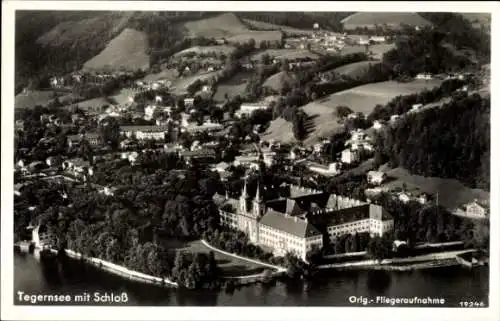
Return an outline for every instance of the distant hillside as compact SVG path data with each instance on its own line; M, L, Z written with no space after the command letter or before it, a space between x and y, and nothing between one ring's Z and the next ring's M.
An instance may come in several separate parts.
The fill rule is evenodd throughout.
M83 69L101 69L105 68L122 69L135 70L139 69L144 70L149 67L149 57L146 53L148 49L147 36L142 32L128 28L121 32L118 36L111 40L104 50L84 64Z
M271 24L275 26L286 26L298 29L307 30L312 29L314 24L318 23L320 28L323 29L335 31L340 31L342 27L340 21L344 18L352 14L352 12L235 12L236 15L241 18ZM288 32L280 27L278 28L286 32Z
M357 28L364 28L373 29L377 26L387 26L395 29L401 25L420 26L429 26L433 24L418 14L410 12L358 12L345 18L341 21L344 30L353 30Z
M489 13L471 13L461 12L460 15L461 15L471 23L474 28L479 28L483 27L487 29L487 30L491 29L491 14Z
M221 37L226 39L230 43L242 43L247 42L251 39L254 39L258 47L261 41L267 41L274 42L281 41L282 37L281 31L277 30L262 31L260 30L251 30L236 14L230 13L225 13L216 16L193 21L189 21L184 24L184 27L187 31L187 36L192 37L197 37L216 38Z

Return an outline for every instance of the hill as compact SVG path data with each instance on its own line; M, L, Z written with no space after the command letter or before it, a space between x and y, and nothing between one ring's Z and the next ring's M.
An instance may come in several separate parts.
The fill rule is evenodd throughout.
M381 61L372 61L368 60L370 61L362 61L344 65L333 70L336 74L341 75L346 75L353 78L357 78L363 76L367 71L369 67L380 62Z
M246 23L250 28L258 30L279 30L283 32L288 36L305 35L309 35L313 34L312 25L310 29L300 29L291 27L284 25L279 25L271 23L260 21L248 19L242 19L244 23Z
M296 83L297 79L294 73L287 71L281 71L271 76L264 82L262 86L270 88L278 93L280 93L285 86L288 86L288 88L291 88L292 84Z
M390 180L381 187L391 190L404 187L407 192L418 194L419 193L427 193L433 195L439 194L439 204L452 210L475 199L485 201L489 201L489 192L479 189L469 188L459 181L452 179L445 179L437 177L428 177L417 175L413 175L403 168L399 167L390 169L385 166L380 170L387 174Z
M226 13L217 16L193 21L188 21L183 26L187 29L187 33L189 37L228 37L249 31L248 27L233 13Z
M111 41L109 43L103 51L85 63L82 69L101 69L109 67L115 69L120 69L135 70L139 69L146 70L149 66L149 57L146 53L148 48L147 37L143 32L127 28Z
M314 60L319 58L319 55L304 49L267 49L267 50L259 52L251 56L250 59L253 61L260 61L263 55L269 55L270 58L285 59L290 60L300 58L309 58Z
M353 30L357 28L364 28L373 29L377 26L387 26L391 28L397 28L404 24L404 25L417 26L428 26L433 25L428 20L416 13L408 12L358 12L341 20L344 30Z
M184 27L187 31L187 37L225 38L230 43L240 43L247 42L251 39L254 39L258 47L261 41L267 41L274 42L281 41L282 37L282 32L274 30L268 31L251 30L246 24L242 22L238 16L232 13L225 13L217 16L193 21L189 21L184 24Z
M15 100L14 105L16 109L32 108L37 105L45 106L54 99L54 91L29 91L25 93L20 93L15 96Z
M474 28L479 28L483 27L487 29L491 29L491 14L489 13L471 13L463 12L459 14L469 21Z
M333 133L341 126L334 112L336 106L342 105L347 106L355 112L359 112L366 115L370 114L377 104L385 105L395 97L401 95L405 95L421 91L427 88L429 89L440 85L441 81L437 80L427 82L418 80L407 83L399 83L395 81L388 81L364 85L356 87L336 93L310 103L300 108L314 121L314 129L303 143L309 145L313 144L322 137L327 137ZM290 135L293 137L292 131L287 132L280 121L274 120L271 124L268 130L268 136L280 141L288 141Z
M233 52L235 51L235 47L226 45L222 45L218 46L195 46L181 51L173 55L175 56L173 57L180 56L192 53L197 54L207 54L212 53L223 54L227 56L228 56Z

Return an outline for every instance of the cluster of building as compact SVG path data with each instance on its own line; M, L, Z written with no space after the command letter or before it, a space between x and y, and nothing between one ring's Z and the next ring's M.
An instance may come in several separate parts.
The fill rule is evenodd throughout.
M381 235L392 230L394 225L393 220L381 206L370 204L350 198L294 186L290 186L290 193L285 197L264 201L259 186L252 201L247 191L246 181L239 199L230 198L227 194L225 196L216 194L213 200L218 204L222 224L243 231L248 235L251 242L270 250L276 255L281 256L289 252L306 261L307 253L315 246L321 248L325 240L331 240L344 234L367 233L374 235Z

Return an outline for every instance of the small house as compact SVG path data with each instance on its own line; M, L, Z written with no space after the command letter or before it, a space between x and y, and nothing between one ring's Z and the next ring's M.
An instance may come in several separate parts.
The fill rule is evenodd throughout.
M383 184L386 180L387 179L387 175L383 172L377 171L369 171L367 174L367 179L369 184L375 185L379 185Z
M348 164L352 164L358 162L360 159L360 155L357 151L349 149L345 149L341 154L341 159L342 163Z

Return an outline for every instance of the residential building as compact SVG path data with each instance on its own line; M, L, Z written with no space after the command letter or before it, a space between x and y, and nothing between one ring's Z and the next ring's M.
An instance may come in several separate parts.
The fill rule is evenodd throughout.
M147 140L151 139L156 140L160 140L164 139L166 134L168 130L168 126L163 126L148 125L144 126L121 126L120 129L121 134L126 136L126 137L130 138L134 136L139 140Z
M423 104L419 103L421 104L414 104L413 103L412 108L411 110L415 112L420 110L423 106Z
M149 105L145 107L144 112L144 118L145 120L149 120L153 119L153 115L158 106L155 105Z
M92 176L93 174L93 169L89 162L84 160L81 158L72 158L74 159L69 159L62 162L62 169L69 173L74 175L78 177L81 177L85 179L87 175Z
M360 159L360 154L358 151L349 149L345 149L341 154L341 162L346 164L350 164L357 163Z
M475 200L465 205L465 214L467 217L474 218L479 218L484 219L489 217L489 207L487 203L486 202L482 202L475 199Z
M391 115L390 118L390 122L393 123L399 120L401 116L396 114L395 115Z
M46 160L46 164L50 167L57 167L61 166L63 161L62 157L58 156L49 156Z
M368 39L372 42L378 43L382 43L386 41L386 37L384 36L372 36Z
M386 178L387 180L387 176L384 172L374 171L369 171L367 174L367 179L369 184L376 185L380 185L385 182Z
M372 127L376 130L380 130L384 127L384 123L383 122L379 120L375 120Z
M397 197L401 202L406 203L410 202L412 198L411 195L405 192L401 192L397 194Z
M102 136L98 133L84 133L86 134L72 135L68 136L67 140L69 149L70 148L74 148L80 145L83 140L86 140L91 146L95 146L100 145L103 143Z
M135 151L131 151L133 152L122 152L121 155L121 159L127 159L130 163L130 164L134 165L137 161L137 159L139 155L139 153Z
M202 123L202 125L198 125L193 123L189 124L183 124L184 130L191 133L202 132L213 132L222 130L225 127L221 124L217 123L213 123L209 121Z
M181 151L180 150L179 155L186 159L188 161L196 160L201 161L214 161L216 158L216 154L215 150L208 148L200 148L202 149L189 150Z
M310 162L307 167L309 170L319 174L327 176L331 176L339 174L340 172L341 167L341 163L335 162L331 163L327 165L324 165Z
M415 79L422 80L432 80L433 78L432 74L428 73L420 73L416 75Z
M184 100L184 104L186 108L189 108L194 106L194 98L185 98Z
M239 117L245 115L249 116L250 115L254 112L258 110L265 110L269 107L267 105L263 104L253 104L243 103L245 104L241 104L240 109L236 111L235 115L236 114Z

